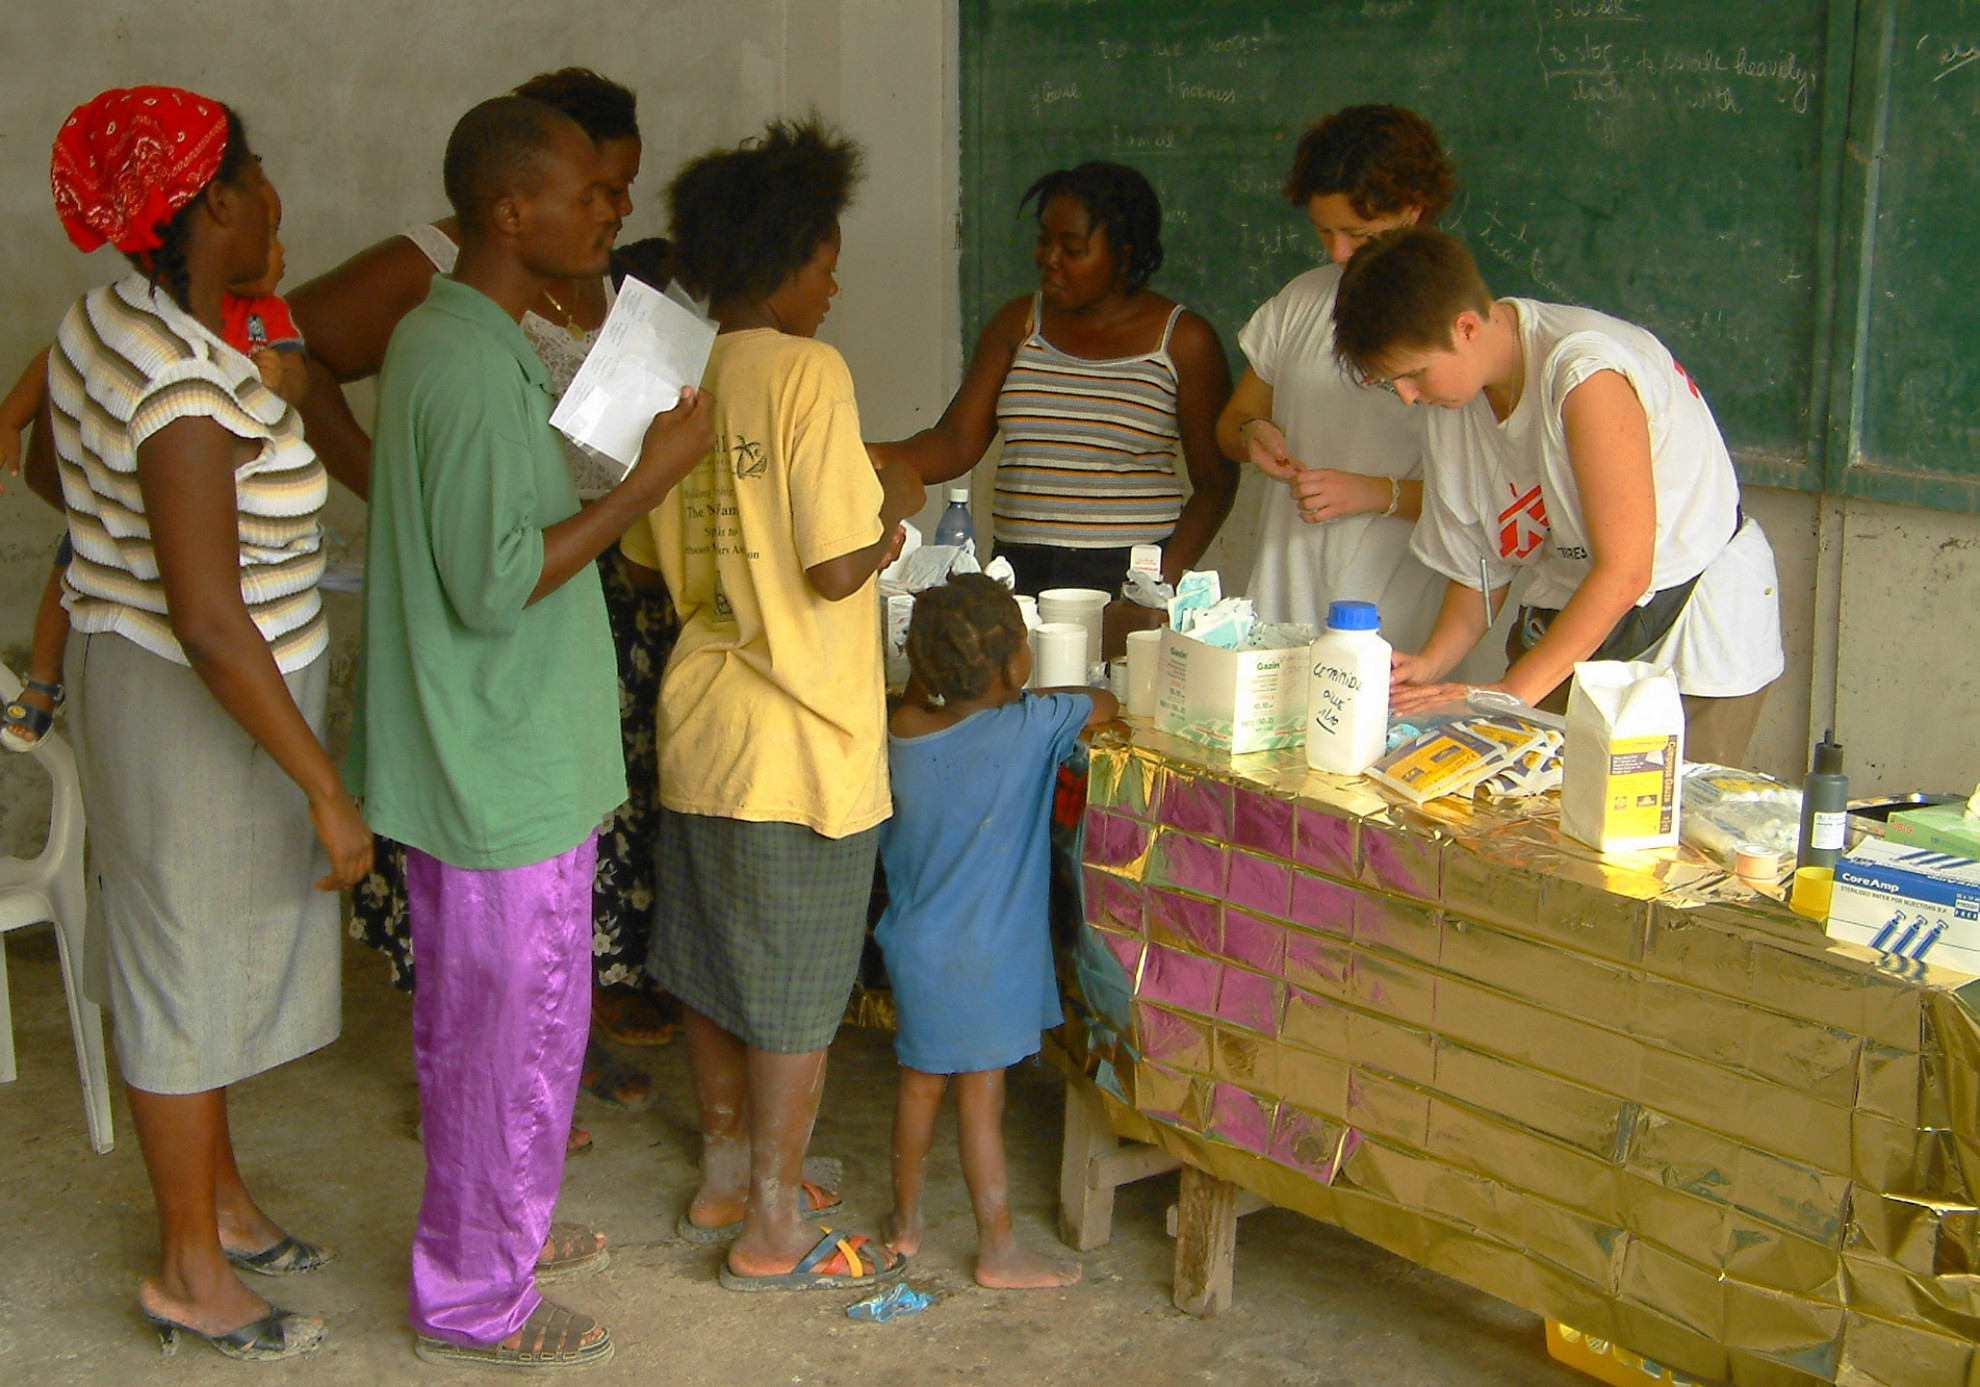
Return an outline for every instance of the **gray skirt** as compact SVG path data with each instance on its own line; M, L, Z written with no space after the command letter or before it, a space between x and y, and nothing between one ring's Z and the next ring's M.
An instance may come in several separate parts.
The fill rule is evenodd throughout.
M87 823L86 991L113 1012L117 1056L125 1082L147 1092L182 1095L220 1088L325 1046L340 1033L340 940L338 897L311 885L329 869L300 789L223 709L195 673L114 634L77 635L70 642L65 674L75 710L69 724L78 755ZM285 680L311 727L321 733L329 660L322 657Z
M828 1048L845 1011L861 960L881 829L877 827L839 839L828 839L806 826L679 813L660 809L656 848L657 890L647 969L657 985L753 1048L790 1055Z

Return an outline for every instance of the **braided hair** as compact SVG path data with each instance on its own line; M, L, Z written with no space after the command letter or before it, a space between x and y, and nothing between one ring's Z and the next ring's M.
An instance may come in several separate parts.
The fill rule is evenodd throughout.
M1053 171L1038 178L1019 200L1019 211L1035 201L1039 219L1055 197L1068 196L1083 206L1093 227L1104 229L1111 248L1119 258L1123 293L1130 296L1139 291L1161 267L1164 257L1161 235L1162 209L1156 192L1145 176L1129 166L1107 161L1089 161L1073 168Z
M136 268L148 275L153 289L162 288L181 309L190 313L190 272L188 258L194 215L204 199L204 191L183 206L160 230L160 244L148 253L126 256ZM227 139L222 159L212 181L238 187L256 158L247 143L243 122L233 108L224 106L227 124Z
M978 698L988 690L999 671L1007 667L1025 641L1027 634L1021 611L1008 590L996 580L978 573L956 575L942 586L917 594L906 642L906 652L912 673L929 693L946 705Z

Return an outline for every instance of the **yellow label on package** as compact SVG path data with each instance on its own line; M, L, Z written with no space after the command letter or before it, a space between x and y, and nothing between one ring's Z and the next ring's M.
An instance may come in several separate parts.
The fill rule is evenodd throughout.
M1607 796L1604 839L1637 840L1664 836L1673 832L1679 759L1676 735L1618 739L1609 743Z
M1398 791L1417 805L1448 794L1468 792L1507 762L1504 752L1494 744L1455 724L1430 730L1394 749L1366 773L1369 777Z

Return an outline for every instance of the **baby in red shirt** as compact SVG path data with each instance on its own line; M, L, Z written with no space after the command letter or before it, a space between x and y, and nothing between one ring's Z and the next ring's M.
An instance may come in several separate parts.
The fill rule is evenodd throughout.
M309 389L304 342L285 302L274 292L285 272L285 252L279 237L281 210L279 198L271 198L270 260L266 272L258 280L231 286L223 301L223 341L253 361L264 385L294 407ZM65 533L36 615L28 678L19 697L0 706L0 749L23 752L30 750L50 728L66 694L60 678L70 623L61 604L61 575L73 552ZM0 404L0 473L21 471L20 435L33 421L46 395L48 350L41 351Z

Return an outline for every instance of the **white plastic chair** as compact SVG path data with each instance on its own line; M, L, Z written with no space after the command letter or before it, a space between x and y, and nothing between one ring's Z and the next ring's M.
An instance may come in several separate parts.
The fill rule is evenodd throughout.
M46 920L54 923L73 1039L84 1093L90 1142L97 1153L107 1153L115 1145L100 1007L83 996L81 985L85 913L84 816L75 755L63 739L52 732L43 736L30 754L46 769L53 782L53 804L46 848L33 860L0 855L0 934ZM4 950L0 948L0 1084L17 1079ZM20 693L20 682L10 670L0 664L0 703L13 701Z

